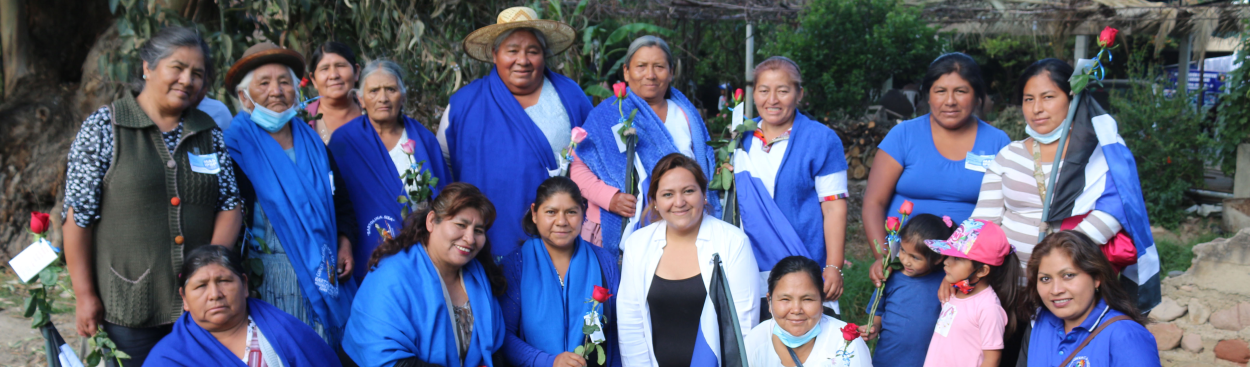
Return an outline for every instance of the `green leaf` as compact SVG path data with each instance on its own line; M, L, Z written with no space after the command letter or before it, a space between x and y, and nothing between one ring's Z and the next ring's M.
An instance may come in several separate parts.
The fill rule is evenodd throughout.
M93 349L87 356L85 360L85 365L90 366L98 366L101 360L101 356L99 350L92 347Z
M48 312L41 307L37 307L34 313L32 320L32 328L38 328L42 326L48 322L49 318Z
M595 346L597 353L597 362L599 366L605 365L606 359L606 354L602 346L597 344Z
M579 345L575 350L574 353L580 355L582 355L584 351L584 347Z
M33 297L26 297L24 303L23 309L24 311L24 317L28 318L32 317L36 309L36 303L34 302L35 298Z
M40 271L38 278L41 283L45 286L54 286L57 282L58 273L56 269L52 267L47 267Z
M115 349L112 353L114 358L125 359L131 359L131 356L124 352L120 350Z
M598 328L594 325L583 325L583 333L587 335L591 334L598 330Z
M612 97L612 91L605 87L599 84L590 84L584 88L584 93L589 96L602 98L606 99Z

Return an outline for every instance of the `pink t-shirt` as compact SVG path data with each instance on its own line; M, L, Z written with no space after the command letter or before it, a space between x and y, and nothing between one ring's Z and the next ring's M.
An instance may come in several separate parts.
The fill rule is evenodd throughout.
M952 296L948 302L943 304L925 359L924 367L980 367L984 359L983 350L1000 350L1004 348L1003 336L1008 318L997 296L992 288L987 288L968 298L962 299Z

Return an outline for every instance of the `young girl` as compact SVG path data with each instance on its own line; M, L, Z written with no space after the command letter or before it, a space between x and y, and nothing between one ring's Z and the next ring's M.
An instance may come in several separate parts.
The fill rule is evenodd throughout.
M929 345L924 366L980 366L989 367L998 366L1004 346L1004 335L1013 332L1018 318L1003 309L1016 310L1022 274L1018 259L1001 228L990 222L978 219L970 219L963 222L948 240L927 240L925 245L944 256L945 281L955 286L954 296L944 303Z
M925 245L925 240L937 240L949 238L954 230L949 218L940 218L931 214L918 214L908 220L900 233L900 251L898 256L903 266L901 276L895 275L888 278L874 321L874 327L861 326L860 330L866 341L875 338L879 331L881 339L877 344L873 358L874 366L883 367L905 366L909 367L923 365L927 348L942 305L934 296L946 274L942 269L942 257Z

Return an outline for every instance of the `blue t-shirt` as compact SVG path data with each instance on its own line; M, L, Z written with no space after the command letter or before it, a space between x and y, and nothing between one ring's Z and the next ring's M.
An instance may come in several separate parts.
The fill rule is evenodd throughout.
M885 293L882 297L877 314L882 318L882 328L873 358L873 365L879 367L899 366L904 367L923 366L926 355L941 308L937 295L941 283L946 273L940 269L924 276L913 278L898 272L886 280Z
M877 147L886 152L902 166L903 170L894 189L887 216L895 216L904 199L914 202L913 215L924 213L950 217L954 223L960 223L970 216L977 202L985 170L973 170L965 167L966 159L951 160L941 155L934 144L930 118L927 114L918 118L902 122L891 130ZM969 153L983 158L986 162L991 161L1000 150L1011 142L1010 138L1002 131L978 119L976 137L973 149Z
M1132 320L1124 320L1109 325L1083 348L1067 366L1100 366L1143 367L1160 366L1161 362L1154 337L1145 327ZM1065 334L1063 321L1043 306L1040 311L1031 333L1027 358L1029 367L1053 367L1065 360L1077 346L1083 342L1097 325L1123 313L1107 307L1104 301L1100 300L1082 323Z

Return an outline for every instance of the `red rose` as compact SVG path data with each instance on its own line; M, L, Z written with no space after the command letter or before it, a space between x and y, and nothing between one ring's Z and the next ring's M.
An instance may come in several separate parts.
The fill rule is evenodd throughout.
M35 234L42 234L49 229L50 223L49 214L35 211L31 213L31 217L30 230Z
M594 300L600 303L604 303L613 295L609 293L609 289L595 285L593 290L592 297Z
M901 226L899 218L891 216L887 218L886 227L888 231L896 232L900 230Z
M849 342L857 338L861 335L856 324L852 323L847 323L841 330L843 334L844 339Z
M1098 41L1099 46L1103 48L1108 48L1114 46L1115 38L1119 30L1109 27L1105 27L1100 34Z
M734 98L735 104L740 102L743 101L743 97L744 93L743 89L740 88L735 90L734 94Z
M899 213L905 216L909 215L912 213L914 204L910 201L909 200L905 200L903 204L902 203L899 209Z
M613 88L614 94L618 99L623 99L626 95L626 83L622 82L617 83L613 84Z
M309 82L309 80L305 77L306 78L302 78L300 82L300 87L306 87Z

